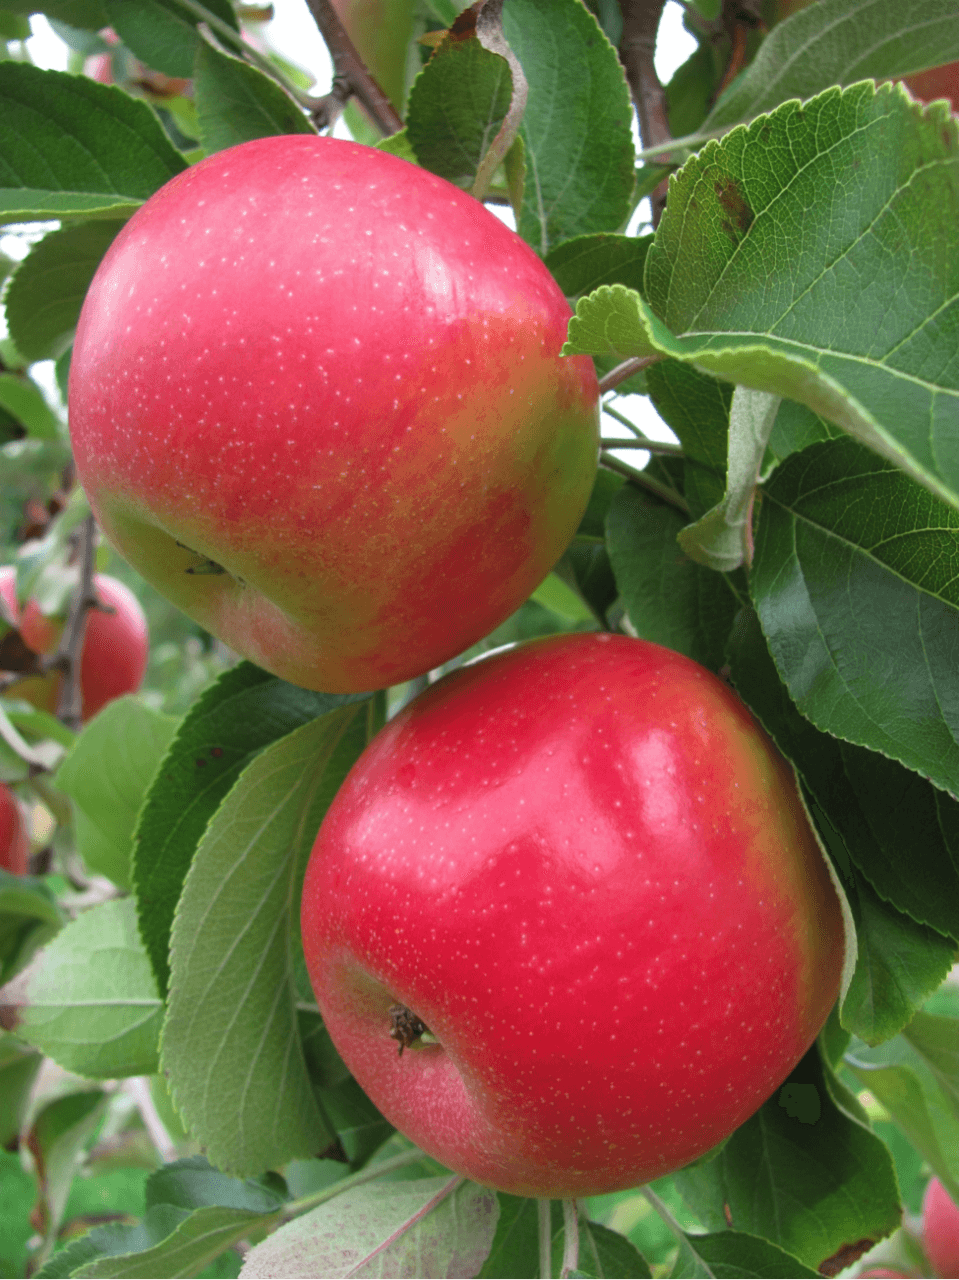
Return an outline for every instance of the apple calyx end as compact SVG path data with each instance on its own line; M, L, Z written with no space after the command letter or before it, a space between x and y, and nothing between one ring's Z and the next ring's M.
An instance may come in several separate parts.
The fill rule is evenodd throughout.
M399 1042L399 1056L402 1057L405 1048L420 1048L427 1044L437 1043L425 1023L407 1007L400 1003L394 1003L389 1009L391 1028L389 1033L391 1038Z

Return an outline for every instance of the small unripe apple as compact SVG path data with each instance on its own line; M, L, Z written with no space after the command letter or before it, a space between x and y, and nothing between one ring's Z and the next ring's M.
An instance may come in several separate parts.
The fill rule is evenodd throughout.
M927 1185L922 1204L922 1243L924 1251L933 1268L935 1276L944 1278L959 1276L959 1209L940 1180L934 1176Z
M522 1196L577 1197L616 1191L668 1174L703 1154L749 1117L780 1084L810 1046L838 995L844 930L837 894L799 799L791 770L730 688L697 664L656 644L603 633L538 640L466 667L438 682L389 722L357 762L330 807L312 852L301 902L303 947L316 997L331 1037L355 1077L387 1118L443 1165L493 1187Z
M139 601L126 585L109 575L97 574L94 578L94 587L98 600L105 608L91 608L87 616L80 665L80 678L83 720L88 720L112 699L139 689L146 670L149 648L147 620ZM56 649L64 624L64 619L45 617L35 600L29 600L20 611L16 595L16 570L12 565L0 568L0 592L27 646L37 654L48 655ZM57 672L42 676L27 676L7 688L10 696L24 699L43 710L56 712L62 678Z
M381 688L421 674L471 645L519 607L564 551L588 502L598 458L598 386L590 358L560 358L570 312L562 293L533 251L474 199L434 175L389 154L340 140L299 135L263 138L214 155L173 179L147 202L115 239L93 281L80 318L70 371L70 425L79 476L105 534L155 587L234 650L294 684L334 692Z
M7 786L0 782L0 867L14 874L23 875L27 874L29 863L30 843L22 810L15 796Z

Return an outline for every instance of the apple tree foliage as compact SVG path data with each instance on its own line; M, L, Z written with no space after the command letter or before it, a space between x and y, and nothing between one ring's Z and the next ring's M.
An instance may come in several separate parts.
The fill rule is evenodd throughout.
M931 1172L959 1199L959 994L947 978L957 958L959 907L959 127L946 102L917 103L894 78L959 59L959 17L954 0L690 1L684 21L697 46L662 93L630 38L656 31L656 0L505 0L501 31L519 66L479 39L454 0L389 0L389 23L352 29L361 53L393 95L404 126L387 137L352 100L344 118L359 142L383 146L469 190L495 159L488 198L504 206L575 305L566 352L593 355L601 375L636 359L608 383L606 425L646 395L680 443L649 453L635 428L628 463L608 451L580 531L553 573L513 617L471 651L555 631L611 628L669 645L728 678L797 770L805 802L856 924L841 998L818 1042L776 1094L711 1156L647 1188L551 1207L503 1195L457 1178L411 1147L364 1097L335 1052L313 1001L298 940L298 894L322 814L369 737L415 688L344 697L301 690L233 657L164 602L104 545L97 561L135 586L150 616L153 646L145 694L115 702L79 733L6 692L0 702L0 778L33 806L36 875L0 874L0 1273L52 1276L407 1275L786 1276L839 1274L863 1256L923 1267L909 1227ZM65 409L41 389L48 369L64 388L74 325L92 273L122 223L161 185L202 156L256 137L318 128L306 94L314 77L270 52L262 8L213 0L0 0L0 215L30 252L0 259L7 334L0 344L0 552L29 586L68 562L87 509L72 479ZM33 67L22 44L32 12L44 12L72 52L70 74ZM660 104L658 135L637 153L629 84Z

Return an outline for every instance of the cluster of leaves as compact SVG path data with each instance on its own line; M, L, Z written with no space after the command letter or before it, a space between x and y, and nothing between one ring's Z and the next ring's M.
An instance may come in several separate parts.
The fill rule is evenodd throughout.
M959 129L943 103L922 109L897 86L867 83L959 57L954 5L946 0L825 0L774 27L745 71L716 102L715 43L706 38L668 88L673 129L699 130L669 152L670 164L636 165L627 80L597 17L615 39L616 7L565 0L507 0L502 27L528 83L527 107L492 187L576 306L567 351L593 355L601 372L635 356L649 365L618 390L645 392L679 439L682 453L603 470L574 544L531 601L478 648L551 631L610 626L665 644L728 676L792 764L856 926L841 1001L820 1040L782 1089L711 1158L654 1186L579 1205L580 1275L831 1275L897 1227L929 1167L959 1199L959 1008L939 989L955 959L959 924L959 712L954 671L959 553ZM0 878L0 960L14 1032L0 1039L0 1136L29 1150L39 1188L32 1215L42 1276L235 1275L244 1242L244 1275L438 1274L539 1275L542 1220L535 1203L495 1194L444 1172L394 1132L354 1083L327 1037L306 978L297 932L299 888L316 829L343 776L408 688L348 698L297 690L244 662L192 697L209 668L152 673L163 700L115 702L76 737L50 717L9 700L0 711L0 778L31 787L64 822L56 849L114 890L92 907L60 877ZM0 509L8 545L22 517L22 495L48 502L70 461L67 436L29 373L33 362L55 359L62 386L83 293L118 228L160 185L200 157L258 136L315 130L295 83L245 44L227 0L4 0L0 36L22 39L23 14L43 8L79 57L109 52L190 84L163 98L9 60L0 62L0 216L8 223L56 221L11 275L4 297L10 336L0 377L0 464L19 503ZM466 27L445 35L410 88L403 130L382 144L469 190L505 124L516 92L509 65ZM117 1133L142 1155L143 1132L123 1084L145 1078L181 1157L138 1183L137 1224L100 1225L54 1254L79 1158L103 1154ZM673 167L666 213L654 236L623 235L637 200ZM555 1204L548 1228L558 1275L570 1222ZM452 25L458 6L437 0L419 27ZM43 1055L61 1068L51 1084L36 1086ZM0 1166L0 1187L17 1183L13 1164ZM865 1087L877 1102L868 1116L856 1094Z

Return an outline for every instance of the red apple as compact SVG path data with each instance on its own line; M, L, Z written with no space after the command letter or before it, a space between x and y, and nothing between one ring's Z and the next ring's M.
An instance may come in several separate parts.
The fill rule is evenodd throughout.
M24 875L28 872L30 849L30 843L22 811L16 798L7 786L0 782L0 867L16 875Z
M883 1267L877 1267L863 1271L859 1273L860 1280L911 1280L909 1273L904 1272Z
M441 179L389 154L340 140L299 135L263 138L214 155L175 178L148 201L114 241L88 291L77 333L70 373L70 429L80 478L105 533L139 571L178 606L235 650L288 681L316 690L355 691L395 684L443 663L492 629L524 601L566 548L589 498L598 457L598 394L591 359L559 357L570 312L561 292L537 256L478 202Z
M959 1209L940 1180L934 1177L927 1183L922 1206L922 1242L924 1251L933 1268L934 1274L939 1277L959 1277Z
M112 699L137 690L142 683L148 659L149 638L146 618L137 598L123 583L107 575L97 574L93 581L98 598L110 611L91 609L88 614L81 658L80 677L84 721L88 720ZM21 612L16 597L16 569L9 565L0 568L0 594L18 625L24 642L39 655L55 651L63 626L63 619L46 618L35 601L28 601ZM58 673L42 677L26 677L9 687L10 696L23 698L42 709L55 712L62 678Z
M336 1047L371 1099L400 1130L443 1164L484 1184L525 1197L577 1197L614 1191L652 1180L694 1160L746 1120L780 1084L813 1041L837 996L843 952L841 908L787 765L729 687L691 660L651 643L608 634L578 634L542 639L461 669L436 684L387 724L355 765L324 819L307 871L302 904L303 945L316 997Z
M904 77L903 81L914 95L924 102L945 98L949 101L953 112L959 112L959 62L953 62Z

